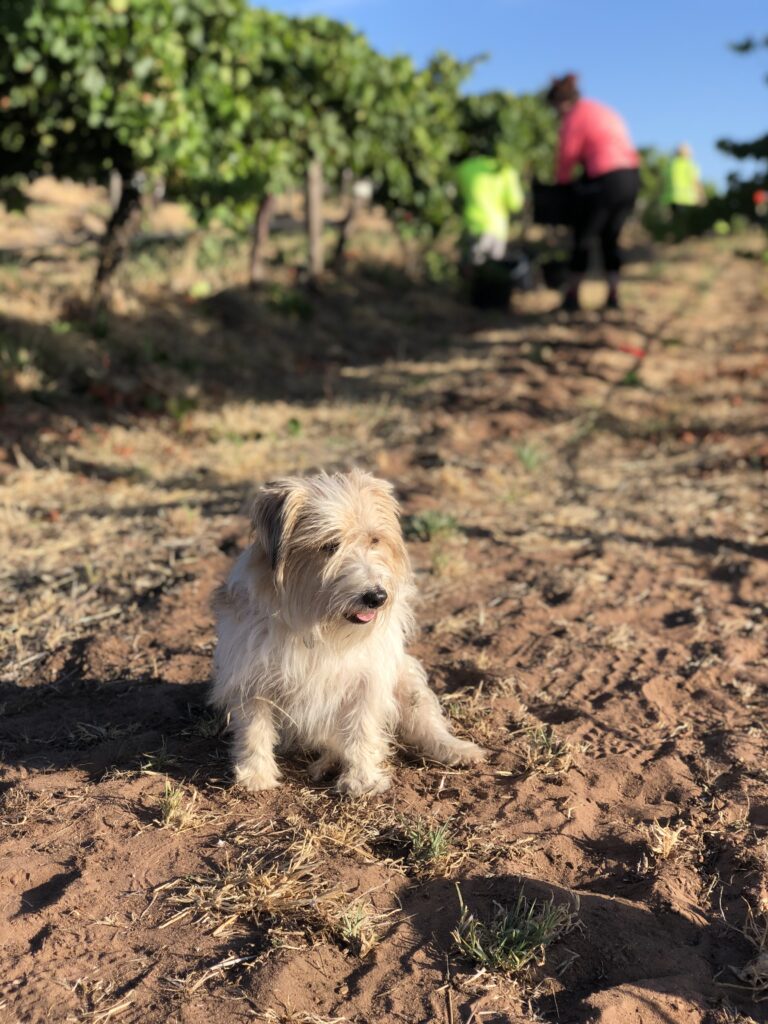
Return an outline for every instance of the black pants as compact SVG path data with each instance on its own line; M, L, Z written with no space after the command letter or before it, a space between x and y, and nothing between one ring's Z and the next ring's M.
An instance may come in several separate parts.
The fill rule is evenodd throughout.
M639 172L635 169L625 169L611 172L605 175L577 182L574 189L573 250L570 265L572 272L581 274L587 270L590 252L595 240L599 238L605 272L615 272L619 270L622 262L618 244L621 229L634 208L639 188Z

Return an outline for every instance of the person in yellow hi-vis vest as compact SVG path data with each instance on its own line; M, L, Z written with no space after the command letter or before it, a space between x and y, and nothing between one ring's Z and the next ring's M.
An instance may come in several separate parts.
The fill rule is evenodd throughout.
M673 231L676 238L680 239L688 233L690 226L690 210L700 205L704 199L704 192L701 182L700 172L692 157L691 147L684 143L677 147L676 153L668 163L665 174L661 202L671 209Z
M490 260L499 261L504 259L508 243L510 216L521 211L524 205L524 195L517 171L494 157L485 155L474 155L464 160L456 169L455 178L461 205L464 230L462 241L462 261L465 265L478 267Z

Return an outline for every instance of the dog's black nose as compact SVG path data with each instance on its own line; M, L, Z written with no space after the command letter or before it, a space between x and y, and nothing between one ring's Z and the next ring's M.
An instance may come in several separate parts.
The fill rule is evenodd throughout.
M376 587L366 592L362 596L362 601L365 606L372 609L381 607L386 601L388 596L386 591L380 586Z

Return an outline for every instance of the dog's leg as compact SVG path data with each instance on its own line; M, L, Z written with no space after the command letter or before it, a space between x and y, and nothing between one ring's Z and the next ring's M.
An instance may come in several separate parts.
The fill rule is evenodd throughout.
M339 765L339 759L338 755L330 751L326 751L310 764L308 770L311 780L316 782L322 779L331 773Z
M415 658L407 656L403 671L398 680L396 695L399 713L398 736L404 745L441 764L448 765L471 764L484 759L486 752L475 743L458 738L451 733L437 698L428 685L425 670Z
M357 796L368 793L380 793L389 788L391 780L383 766L389 753L387 738L379 719L369 706L361 706L348 714L340 741L338 759L342 765L342 771L336 784L336 790L344 795Z
M274 756L274 748L278 739L277 731L274 724L271 707L267 701L257 699L247 707L232 712L232 726L234 734L234 773L237 784L250 791L255 792L276 787L279 783L281 777Z

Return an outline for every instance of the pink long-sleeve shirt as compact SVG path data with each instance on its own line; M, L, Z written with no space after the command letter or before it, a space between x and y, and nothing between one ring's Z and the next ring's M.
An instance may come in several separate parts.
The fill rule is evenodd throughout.
M618 170L635 168L639 166L639 156L633 145L626 125L621 117L610 108L593 100L579 99L562 120L560 130L556 175L557 182L562 184L570 182L575 165L581 164L590 179Z

